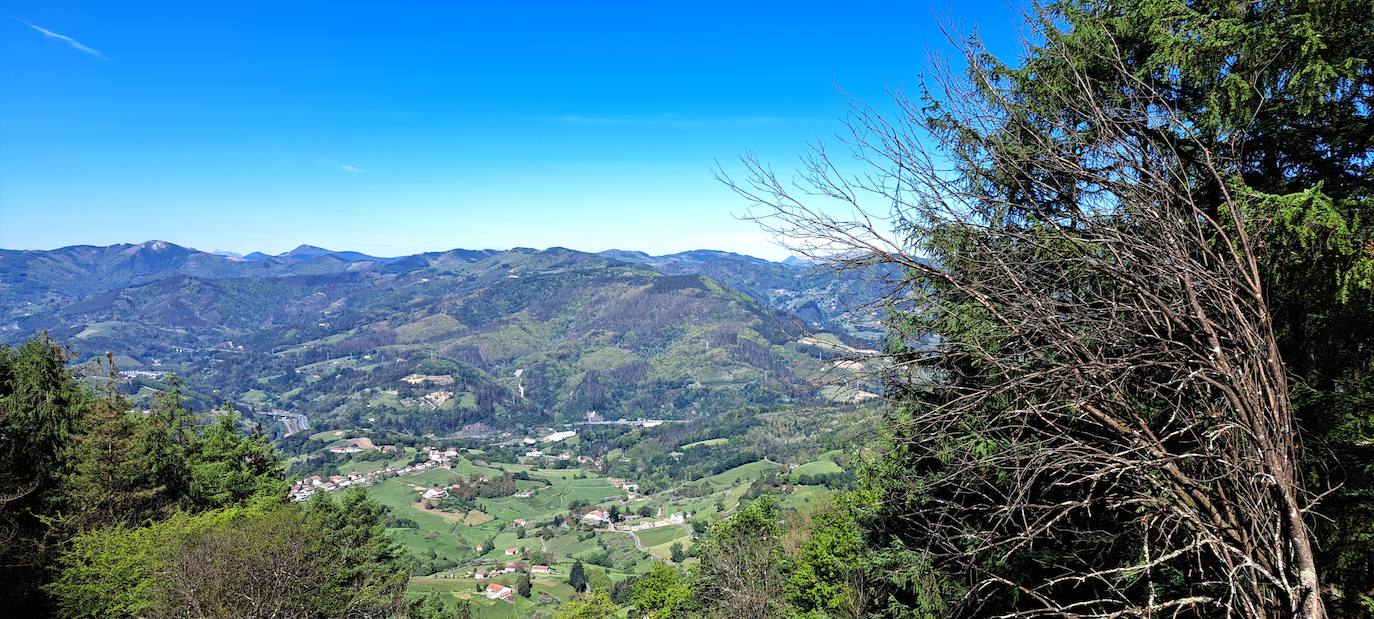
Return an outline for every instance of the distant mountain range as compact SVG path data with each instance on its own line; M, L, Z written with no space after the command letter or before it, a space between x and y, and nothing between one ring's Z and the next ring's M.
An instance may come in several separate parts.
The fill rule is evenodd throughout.
M0 337L11 344L46 330L86 359L111 350L146 394L161 388L156 374L175 370L201 404L229 401L251 409L302 411L318 422L391 425L404 430L443 432L510 419L541 420L651 416L681 417L788 401L861 398L875 386L854 384L847 392L819 386L851 366L825 361L846 351L871 347L878 336L876 300L882 273L836 273L794 261L780 263L726 252L699 250L663 256L627 251L588 253L566 249L456 250L383 258L304 245L284 254L233 256L151 241L134 245L76 246L47 251L0 251Z
M474 262L508 252L527 253L534 251L523 247L505 251L456 249L397 257L378 257L351 251L336 251L305 244L276 256L255 252L242 256L226 252L206 252L156 240L142 243L105 246L72 246L51 250L0 250L0 305L9 308L0 323L31 315L89 295L178 275L205 279L282 277L296 275L324 275L365 270L391 274ZM593 255L646 266L666 274L704 274L778 308L790 311L809 321L862 338L872 339L882 336L866 305L874 301L879 272L836 274L791 256L780 263L730 252L698 250L660 256L634 251L610 250Z

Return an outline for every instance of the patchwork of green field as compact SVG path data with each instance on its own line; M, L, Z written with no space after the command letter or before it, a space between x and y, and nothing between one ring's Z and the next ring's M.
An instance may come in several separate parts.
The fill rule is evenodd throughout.
M551 519L555 514L566 512L575 501L591 504L598 504L608 500L624 498L625 494L601 477L581 479L543 474L542 470L533 474L547 479L553 484L546 487L535 482L518 482L517 486L525 490L528 483L535 491L531 497L509 497L498 499L483 499L481 503L485 511L500 519L509 521L519 518L533 522Z
M450 466L451 472L467 477L474 475L493 476L499 476L508 472L513 473L519 471L520 467L513 465L503 464L495 466L478 466L466 458L460 457L450 461ZM436 469L429 472L432 473L443 469Z
M754 481L786 470L782 465L765 460L748 463L692 483L703 496L683 496L676 490L628 501L626 493L612 485L606 478L582 469L542 469L523 464L496 463L478 467L473 460L486 460L482 452L470 451L450 462L450 468L434 468L420 473L387 479L367 488L400 523L414 522L415 528L389 528L392 538L419 562L419 576L412 579L409 595L418 596L436 592L471 601L475 617L523 617L550 611L573 594L565 581L573 563L581 559L588 571L604 571L612 582L648 572L656 562L669 559L674 543L688 549L695 542L691 524L668 525L634 532L550 527L553 517L568 514L573 505L618 506L622 513L631 514L630 522L657 520L676 512L690 512L692 521L711 522L734 512ZM446 512L425 508L417 497L427 488L450 485L477 475L492 477L526 471L534 479L516 480L517 490L530 495L476 499L480 511ZM488 599L477 590L494 581L515 587L518 573L485 580L471 579L474 569L513 561L528 564L529 553L548 553L555 573L535 576L532 597L505 601ZM803 508L823 500L832 490L819 486L797 486L780 498L785 507ZM365 471L408 462L416 452L410 448L392 460L346 462L338 466L342 472ZM818 474L839 471L833 452L797 467L794 474ZM326 444L363 434L355 430L319 432L311 438ZM645 519L634 514L647 505L653 514ZM513 524L517 518L527 522L522 528Z
M570 557L583 556L596 551L599 547L595 537L589 537L583 540L581 535L563 535L547 540L546 547L549 552L560 557Z
M732 513L748 491L750 483L773 472L781 472L782 466L766 461L757 461L730 469L719 474L704 479L718 490L699 497L684 497L669 493L655 497L651 505L666 514L677 512L691 513L694 521L711 522ZM794 487L791 492L780 497L784 507L802 507L820 501L834 492L821 486ZM816 464L812 470L830 469L823 464ZM831 460L824 460L825 464L838 468ZM831 452L831 456L840 452ZM655 554L660 554L655 547Z
M295 372L303 374L331 374L336 371L343 368L355 368L360 364L359 360L351 357L343 357L321 361L296 367Z

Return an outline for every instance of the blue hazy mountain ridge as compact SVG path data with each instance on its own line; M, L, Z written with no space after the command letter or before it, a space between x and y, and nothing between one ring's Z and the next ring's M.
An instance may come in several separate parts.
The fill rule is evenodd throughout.
M805 269L727 252L699 251L663 256L624 251L595 254L566 249L454 250L383 259L354 259L311 246L260 260L223 256L156 241L105 247L78 246L49 251L0 251L0 292L6 299L0 337L12 343L45 331L74 350L79 361L116 352L121 369L178 373L201 403L229 400L261 408L285 408L321 418L380 418L399 429L448 432L472 423L554 416L570 419L594 410L609 416L655 414L684 416L820 398L825 359L839 352L810 338L827 331L851 347L872 347L863 330L872 313L839 311L843 304L864 305L873 292L859 275ZM419 389L401 380L412 374L450 376L453 387Z
M156 240L142 243L105 246L78 245L49 250L0 250L0 304L10 308L0 320L8 321L61 307L85 297L177 275L209 279L234 278L266 278L305 275L328 275L369 270L397 274L429 268L445 268L487 259L504 251L457 249L395 257L379 257L351 251L337 251L305 244L276 256L255 252L242 256L211 253ZM792 312L811 322L862 337L877 337L875 324L859 319L855 311L875 301L874 272L844 275L811 268L802 260L778 262L723 251L697 250L658 256L637 251L609 250L595 255L645 266L668 275L703 274L774 307ZM505 252L533 252L528 248L516 248Z

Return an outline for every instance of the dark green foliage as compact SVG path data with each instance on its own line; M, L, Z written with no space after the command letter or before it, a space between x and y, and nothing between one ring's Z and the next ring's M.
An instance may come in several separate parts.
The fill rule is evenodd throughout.
M47 579L53 550L49 527L43 516L62 508L61 480L70 468L70 454L74 434L80 424L85 398L66 367L67 355L56 343L44 336L24 343L16 349L0 345L0 583L0 606L20 614L42 614L44 601L37 588Z
M74 533L112 524L138 525L149 520L165 517L177 509L208 509L240 505L257 496L284 497L279 456L259 431L245 437L237 428L237 416L227 411L208 426L199 427L180 403L179 392L173 389L159 397L153 410L146 413L130 411L130 403L113 388L113 376L96 397L90 398L69 455L72 470L63 480L63 492L67 506L60 519L63 527Z
M605 570L591 570L588 574L588 591L597 591L610 592L612 588L612 584L608 574Z
M864 571L865 546L862 531L850 510L839 508L832 508L817 511L812 518L808 537L788 559L785 569L787 576L784 586L784 596L797 607L806 611L817 610L831 616L842 614L852 605L859 593L855 588L870 586L866 581L870 575Z
M525 554L525 561L533 565L552 565L555 561L555 557L551 552L532 549Z
M63 470L60 463L80 420L80 411L85 399L66 366L68 354L47 336L27 341L17 349L0 345L0 407L0 420L5 424L3 456L9 458L0 473L5 479L6 489L27 487L36 484L42 486L54 480ZM7 508L18 507L14 502L6 503Z
M576 592L581 592L586 590L588 582L585 568L581 560L576 560L569 572L568 581L569 586Z
M190 457L201 436L194 417L183 405L180 380L174 375L167 375L163 384L164 389L154 401L146 419L139 426L140 430L136 438L134 449L146 454L151 461L150 473L169 504L184 500L190 496L191 474L189 465Z
M522 597L529 598L531 595L532 585L528 573L523 573L517 581L515 589L518 595Z
M443 595L433 592L429 594L411 602L407 607L406 612L407 619L452 619L457 612L452 608L451 596Z
M286 486L282 478L280 458L258 426L246 437L238 431L238 418L231 410L216 416L215 422L205 430L189 455L190 475L190 497L193 504L200 508L213 508L236 504L258 494L273 494L284 496Z
M129 412L129 403L114 391L112 376L104 393L91 400L85 411L82 426L70 453L73 470L63 481L67 508L61 516L63 526L73 531L84 531L111 524L139 524L155 516L173 500L159 478L158 453L149 450L149 422L139 414Z
M656 563L650 572L639 579L633 585L629 601L640 614L672 617L685 616L690 612L697 610L698 604L688 578L678 570L665 564Z
M387 537L383 523L383 508L360 488L354 488L342 494L337 503L326 493L319 493L309 504L308 511L315 525L322 531L326 543L334 549L334 588L351 595L336 598L348 602L340 607L374 614L392 607L397 597L404 591L407 580L401 550Z

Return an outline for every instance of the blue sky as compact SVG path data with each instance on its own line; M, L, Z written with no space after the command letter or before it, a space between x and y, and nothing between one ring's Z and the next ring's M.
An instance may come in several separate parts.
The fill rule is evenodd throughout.
M1017 19L1009 2L565 3L351 2L0 2L0 247L29 249L161 239L206 250L281 252L303 243L389 255L454 248L565 247L594 251L617 247L661 253L709 247L776 258L786 255L752 224L736 220L746 205L711 177L713 161L728 167L750 149L781 167L791 167L808 142L833 138L845 110L838 88L867 99L882 99L884 89L915 84L929 54L949 51L939 22L978 32L996 47L1014 52Z

